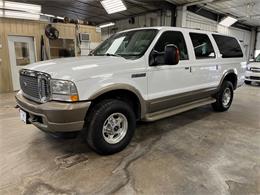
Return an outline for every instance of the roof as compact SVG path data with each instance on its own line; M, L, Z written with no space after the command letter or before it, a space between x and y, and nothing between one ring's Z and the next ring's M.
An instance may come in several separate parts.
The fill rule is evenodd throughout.
M225 36L234 37L232 36L231 36L221 33L209 31L197 29L183 27L179 27L163 26L155 26L153 27L148 27L136 28L128 29L123 31L117 32L119 33L131 31L136 30L154 29L161 30L172 30L193 32L211 34L216 34Z

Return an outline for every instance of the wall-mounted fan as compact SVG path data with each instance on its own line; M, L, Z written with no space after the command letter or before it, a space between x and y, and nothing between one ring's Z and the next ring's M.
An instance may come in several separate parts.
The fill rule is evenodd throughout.
M59 38L59 32L54 26L53 28L51 24L48 24L45 29L45 34L49 39L54 40Z

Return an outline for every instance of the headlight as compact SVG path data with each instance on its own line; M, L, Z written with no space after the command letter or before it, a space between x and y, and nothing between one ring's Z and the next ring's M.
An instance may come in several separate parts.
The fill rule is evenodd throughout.
M246 68L247 71L251 71L251 69L248 65Z
M54 100L67 101L74 102L79 100L77 89L75 85L72 81L60 80L53 79L49 82L51 83L52 99Z

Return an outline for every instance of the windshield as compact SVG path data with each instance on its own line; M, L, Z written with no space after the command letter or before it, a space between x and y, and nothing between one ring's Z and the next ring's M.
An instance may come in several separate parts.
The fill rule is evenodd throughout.
M260 53L256 58L255 60L256 62L260 62Z
M102 56L106 55L111 56L118 56L123 57L127 59L136 59L141 57L146 51L150 45L156 35L158 31L159 30L153 29L146 29L144 30L135 30L116 34L112 36L99 45L92 53L91 51L91 55L98 56Z

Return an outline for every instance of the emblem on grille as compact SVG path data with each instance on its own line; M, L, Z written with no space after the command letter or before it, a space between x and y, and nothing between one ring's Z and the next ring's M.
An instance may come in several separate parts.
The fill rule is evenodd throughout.
M23 83L26 88L28 84L27 83L27 82L24 81Z

